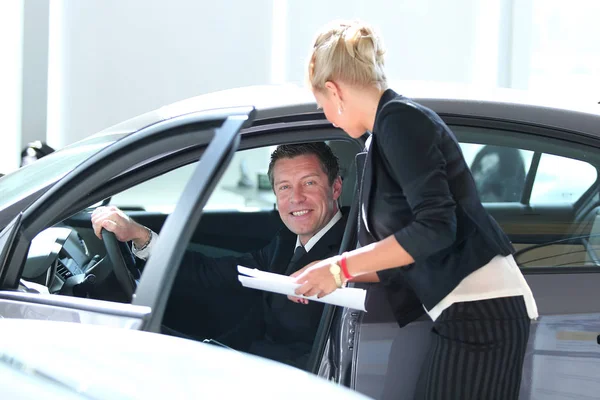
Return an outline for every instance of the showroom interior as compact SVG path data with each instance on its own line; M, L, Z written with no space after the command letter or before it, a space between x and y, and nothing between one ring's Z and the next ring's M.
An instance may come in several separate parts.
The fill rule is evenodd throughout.
M453 390L503 393L452 397L480 399L600 398L600 5L595 0L0 0L0 398L61 398L63 390L78 398L401 398L438 399ZM381 36L385 50L385 79L381 79L377 35L341 24L326 41L315 44L315 34L329 22L363 20ZM316 88L317 53L337 68ZM364 82L345 81L354 68L366 73ZM366 41L367 62L355 55Z
M304 84L305 64L315 31L329 20L341 18L361 18L380 29L387 51L386 64L390 81L425 81L438 84L464 84L479 87L512 88L596 103L600 100L600 27L596 22L600 12L600 3L594 0L576 0L569 2L554 0L421 0L417 1L305 0L271 0L210 2L191 0L162 1L158 0L11 0L0 3L0 19L2 63L0 67L0 101L2 105L0 171L5 174L19 167L21 149L29 142L41 140L58 149L124 120L173 102L210 92L244 86L270 84Z

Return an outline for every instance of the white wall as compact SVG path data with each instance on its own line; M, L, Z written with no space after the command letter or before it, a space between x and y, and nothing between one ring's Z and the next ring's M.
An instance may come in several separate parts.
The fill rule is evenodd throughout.
M583 100L596 105L600 99L600 22L600 0L571 0L567 2L560 0L530 0L532 4L531 9L531 41L527 69L530 73L527 88L536 91L544 91L553 96L569 96L575 101Z
M300 82L304 77L306 59L316 31L323 25L333 19L360 18L378 27L387 49L386 63L389 80L425 80L459 82L470 82L473 76L473 63L475 46L477 7L478 0L455 0L451 1L437 0L402 1L371 0L368 2L357 0L305 0L290 2L289 36L289 79Z
M387 64L390 80L411 79L498 84L497 73L477 74L482 59L497 61L500 20L494 21L501 5L509 0L489 0L484 4L492 4L490 24L478 24L478 16L491 9L477 0L362 1L358 0L274 0L242 1L150 0L52 0L51 21L48 136L50 145L61 147L120 121L171 102L211 91L247 85L287 81L303 83L306 58L316 30L331 19L359 17L379 27L388 48ZM496 42L482 44L477 39L489 29ZM489 62L482 69L490 71Z
M27 143L37 140L45 141L46 137L47 88L48 84L47 76L48 68L48 20L49 1L31 0L24 0L23 17L22 90L22 101L21 128L22 148Z
M46 139L50 145L59 148L120 121L177 100L212 91L245 85L287 82L303 83L308 51L317 29L334 18L361 18L379 27L388 48L387 69L390 80L423 80L552 90L552 96L570 92L577 98L596 98L600 85L598 25L593 23L600 12L598 0L573 0L567 3L556 0L260 0L253 1L227 0L209 2L203 0L11 0L0 2L0 45L4 55L0 77L1 110L9 117L0 120L2 137L9 140L0 149L0 169L9 170L18 167L18 154L23 143L40 137L47 121ZM44 59L48 53L47 98L45 92ZM22 78L22 91L14 91ZM48 46L43 38L49 30Z
M23 2L20 0L0 1L0 54L2 54L2 62L0 62L0 139L2 143L0 147L0 172L5 174L17 168L19 164L21 141L21 86L22 32Z
M220 89L269 82L272 2L268 0L239 1L153 0L63 0L55 2L61 6L51 10L60 21L59 26L51 27L50 56L51 60L49 80L61 82L49 92L49 138L49 143L57 147L63 146L125 119L181 99ZM60 54L53 58L54 50Z

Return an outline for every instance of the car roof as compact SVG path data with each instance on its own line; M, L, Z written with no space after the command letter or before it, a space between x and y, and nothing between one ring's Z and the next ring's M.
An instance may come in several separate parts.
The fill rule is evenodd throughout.
M600 105L590 98L586 99L570 98L520 90L476 87L466 85L431 82L400 81L389 85L399 93L407 96L432 109L442 116L454 116L466 118L515 122L527 125L550 128L596 138L600 137ZM322 112L318 111L313 95L307 88L292 84L241 87L201 95L170 104L115 125L85 139L81 142L92 140L99 136L125 136L167 119L198 111L251 105L257 109L255 121L276 120L295 115L312 114L309 118L320 119L324 118ZM6 214L5 223L15 216ZM14 212L21 211L21 206L14 206ZM23 204L30 204L29 199ZM39 193L32 195L38 197Z
M398 93L409 97L443 115L451 115L512 121L600 136L600 104L595 103L590 96L587 100L563 97L540 92L509 89L479 87L467 85L430 82L401 81L389 85ZM257 120L318 112L314 98L308 89L294 84L249 86L219 91L201 95L173 103L111 127L97 134L132 132L157 122L189 113L213 109L244 106L254 106L257 111Z

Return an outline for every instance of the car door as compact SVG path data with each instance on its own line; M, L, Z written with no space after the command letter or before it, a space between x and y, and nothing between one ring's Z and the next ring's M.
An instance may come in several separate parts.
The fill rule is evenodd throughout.
M254 118L254 109L247 107L192 113L154 123L122 139L88 159L57 183L34 203L20 214L0 234L0 317L53 319L114 325L136 329L155 330L154 312L161 318L164 307L164 294L169 292L174 270L168 262L186 232L179 232L176 226L200 218L203 202L211 192L216 181L229 162L239 143L239 131ZM169 155L190 152L202 154L200 161L177 204L175 213L165 221L165 226L172 235L163 235L156 244L163 254L156 256L146 268L133 304L119 304L83 298L25 293L14 290L18 285L32 238L46 228L87 206L102 199L120 185L130 185L132 181L140 181L159 168L172 168L178 161ZM112 186L105 183L114 181Z
M598 238L600 234L600 189L598 183L600 164L600 140L589 136L516 122L481 120L471 118L442 115L457 136L466 159L473 168L478 152L489 154L485 147L503 147L518 155L521 160L511 160L513 168L518 161L525 172L517 174L514 168L505 177L501 174L492 175L487 184L477 185L484 205L508 234L517 250L515 257L537 301L540 318L533 322L524 365L520 399L581 397L594 398L600 391L600 383L597 379L600 363L600 266L598 255ZM396 325L382 288L377 285L362 285L368 289L367 314L346 310L337 333L340 350L347 358L346 383L357 390L375 398L410 398L429 342L430 320L424 317L401 329ZM517 192L507 194L506 185L513 185L512 192L518 179L522 179ZM487 162L489 167L501 156L497 155Z

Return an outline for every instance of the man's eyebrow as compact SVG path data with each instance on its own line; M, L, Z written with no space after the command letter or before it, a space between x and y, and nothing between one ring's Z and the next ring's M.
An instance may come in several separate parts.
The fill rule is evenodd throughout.
M282 183L289 182L289 180L285 179L283 180L276 180L274 181L274 185L278 185Z
M312 177L318 177L319 175L318 173L314 172L300 177L300 181L301 180ZM274 181L274 185L278 185L282 183L288 183L291 181L288 179L283 179L281 180L276 180Z
M315 177L316 175L318 178L319 174L317 173L311 173L306 175L305 175L300 178L301 180L304 179L311 177Z

